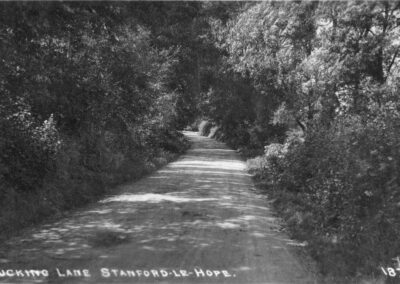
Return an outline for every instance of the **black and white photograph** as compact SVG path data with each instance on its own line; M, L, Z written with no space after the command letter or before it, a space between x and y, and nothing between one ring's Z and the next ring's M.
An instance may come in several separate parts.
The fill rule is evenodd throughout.
M359 1L268 0L262 1L100 1L14 1L0 1L0 284L67 283L125 284L129 283L198 284L382 284L400 283L400 2L387 0Z

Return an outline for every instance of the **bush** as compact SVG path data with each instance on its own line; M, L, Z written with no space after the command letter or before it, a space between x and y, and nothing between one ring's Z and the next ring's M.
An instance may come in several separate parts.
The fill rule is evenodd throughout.
M202 120L199 125L198 128L199 134L203 136L208 136L212 127L212 123L208 121L204 120Z
M201 120L197 119L195 121L191 123L187 126L185 128L186 131L197 131L198 133L199 129L199 126L201 122Z
M273 143L265 147L265 151L264 155L256 157L252 159L247 160L247 167L249 172L254 175L254 177L258 179L262 179L272 181L276 181L278 178L278 174L280 171L281 165L280 167L280 162L284 156L287 151L286 145L281 144L277 143Z
M0 138L0 162L3 166L2 175L4 182L11 186L15 186L20 190L29 190L33 191L42 185L43 179L47 173L53 171L54 161L61 144L52 114L42 125L37 125L32 117L29 108L23 107L19 111L8 117L0 117L0 131L2 134Z
M276 198L275 204L284 217L294 236L309 243L310 251L319 262L322 272L338 276L354 276L358 273L369 274L380 266L390 261L400 249L400 245L396 237L400 232L400 201L398 167L400 163L400 125L397 118L390 116L376 117L370 120L362 120L355 115L339 119L328 129L317 125L310 128L304 140L296 135L289 136L284 144L271 144L267 146L264 155L248 161L249 170L258 178L267 180L271 194Z
M216 126L214 126L210 129L208 137L210 138L214 138L217 139L221 138L221 132L220 127Z

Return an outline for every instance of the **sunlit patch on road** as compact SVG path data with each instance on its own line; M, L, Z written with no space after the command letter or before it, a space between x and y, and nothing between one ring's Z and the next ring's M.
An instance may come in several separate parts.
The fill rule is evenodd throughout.
M116 202L142 202L157 203L165 201L180 203L189 202L196 202L213 201L217 199L213 198L192 198L182 197L164 194L153 194L149 193L147 194L126 194L120 195L102 200L101 203Z

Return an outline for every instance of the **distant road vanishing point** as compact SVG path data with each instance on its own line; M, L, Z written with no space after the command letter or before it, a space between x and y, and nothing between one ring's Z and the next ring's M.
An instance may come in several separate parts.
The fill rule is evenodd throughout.
M192 148L178 160L139 181L119 186L116 195L106 197L99 202L73 212L63 219L26 230L0 246L0 283L277 283L317 283L310 264L296 254L298 244L279 230L279 225L265 196L258 194L250 177L245 170L245 163L241 161L235 151L221 143L193 132L183 132L192 142Z

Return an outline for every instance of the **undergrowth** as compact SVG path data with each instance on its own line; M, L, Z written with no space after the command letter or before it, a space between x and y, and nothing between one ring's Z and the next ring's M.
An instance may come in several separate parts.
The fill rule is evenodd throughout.
M248 169L261 184L274 201L274 205L284 219L292 236L308 243L308 250L317 261L321 272L328 279L344 283L367 276L379 282L383 276L380 266L394 265L392 260L400 253L400 245L397 238L400 232L399 211L400 198L399 191L398 164L400 160L400 141L397 135L398 123L385 117L381 117L365 122L353 117L343 119L329 129L315 128L303 136L289 135L284 144L271 144L265 147L264 155L248 160Z
M66 211L81 206L99 199L117 185L127 181L133 181L159 168L178 157L189 147L189 143L180 132L164 131L155 134L145 143L127 148L125 151L113 149L112 141L106 141L106 146L94 146L92 154L77 140L64 141L64 146L54 157L53 170L44 171L44 167L37 170L41 173L41 179L37 178L39 183L28 186L31 176L21 176L21 182L26 182L27 187L25 188L9 181L0 184L1 199L0 204L0 224L1 238L6 238L23 228L42 221L50 217L57 218L63 215ZM4 145L2 149L8 149ZM24 163L30 163L26 159Z

